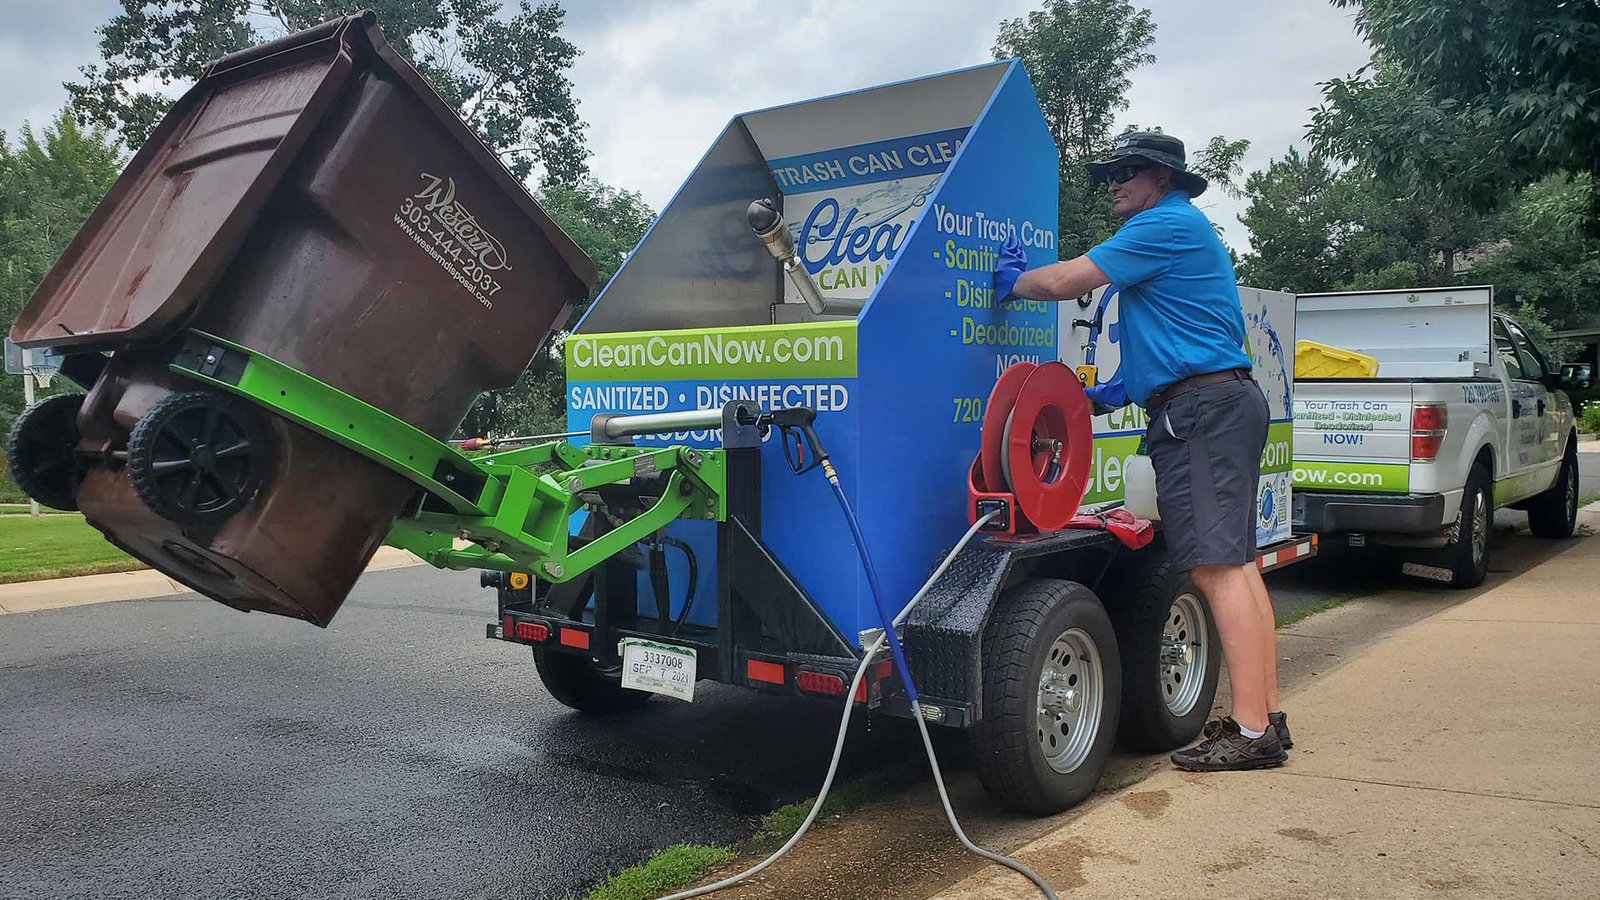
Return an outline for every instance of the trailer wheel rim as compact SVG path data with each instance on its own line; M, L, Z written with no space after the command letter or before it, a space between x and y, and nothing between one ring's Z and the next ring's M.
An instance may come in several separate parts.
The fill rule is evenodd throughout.
M1100 654L1092 637L1081 628L1070 628L1057 637L1048 650L1039 679L1036 732L1042 754L1052 769L1065 775L1074 771L1087 759L1096 742L1104 695L1103 667Z
M1169 712L1176 717L1186 716L1192 711L1201 693L1210 650L1208 645L1205 612L1199 599L1193 592L1185 592L1173 599L1164 623L1160 653L1160 682L1164 702Z

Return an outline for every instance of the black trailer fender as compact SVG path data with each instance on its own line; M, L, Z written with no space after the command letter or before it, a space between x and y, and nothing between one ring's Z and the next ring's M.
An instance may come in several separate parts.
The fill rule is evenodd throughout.
M1125 551L1116 537L1100 530L1078 529L1016 538L987 537L970 542L907 618L902 631L909 664L926 714L933 720L952 727L969 727L982 717L982 648L984 631L1003 590L1027 578L1047 577L1071 580L1096 591L1110 568ZM903 695L885 683L879 707L883 712L909 714Z

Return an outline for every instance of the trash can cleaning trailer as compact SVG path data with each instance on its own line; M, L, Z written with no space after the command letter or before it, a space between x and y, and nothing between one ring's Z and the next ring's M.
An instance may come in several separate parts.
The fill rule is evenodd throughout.
M692 701L698 679L822 697L971 732L983 784L1015 809L1054 813L1091 793L1116 736L1146 750L1179 746L1199 732L1215 692L1220 650L1205 599L1136 522L1116 522L1117 486L1083 460L1103 447L1058 350L1058 312L1050 303L998 303L989 284L998 245L1014 230L1040 264L1056 255L1056 152L1023 68L1011 61L740 115L730 123L565 343L571 441L467 441L500 450L473 456L446 441L479 391L509 384L594 276L588 261L391 50L364 14L219 61L161 125L26 308L12 334L24 346L56 346L88 397L51 398L19 419L9 447L19 481L85 517L132 554L229 605L328 622L380 540L411 550L436 567L480 569L499 599L488 637L530 646L541 679L560 702L594 715L638 708L656 694ZM901 615L905 673L869 652L888 638L884 620L913 594L922 602ZM1309 555L1308 540L1264 547L1263 568ZM837 467L835 496L802 474L819 464L825 445ZM870 546L880 579L854 560ZM1292 319L1275 327L1293 347Z
M1023 66L1008 61L735 115L565 342L570 432L590 434L596 416L673 417L744 401L763 409L809 406L892 604L908 599L972 523L995 513L924 591L899 632L926 722L969 731L980 778L1001 802L1032 813L1054 813L1090 795L1116 738L1141 750L1173 749L1198 735L1215 697L1221 650L1208 605L1193 581L1168 567L1160 534L1120 535L1121 469L1137 447L1143 415L1133 407L1092 422L1066 367L1079 363L1079 305L997 301L991 275L1000 244L1014 230L1037 265L1057 259L1058 155ZM633 553L612 558L582 583L551 584L536 571L489 576L501 613L489 636L529 645L552 696L590 714L635 709L648 700L619 641L646 640L693 659L697 676L773 693L844 697L882 713L912 716L912 704L886 660L853 684L855 661L882 629L871 578L856 564L852 524L815 482L790 475L801 454L778 433L729 460L728 523L679 518ZM1293 298L1241 290L1257 372L1283 371L1277 348L1293 345ZM1271 569L1312 555L1315 541L1283 534L1262 528L1260 567ZM720 447L728 434L687 422L667 433L637 435L639 446ZM1109 333L1099 355L1107 378L1116 370L1116 295L1101 295L1095 320ZM1289 498L1264 482L1262 519L1280 523ZM606 515L588 515L580 542L611 528ZM1275 430L1288 420L1287 395L1274 398Z

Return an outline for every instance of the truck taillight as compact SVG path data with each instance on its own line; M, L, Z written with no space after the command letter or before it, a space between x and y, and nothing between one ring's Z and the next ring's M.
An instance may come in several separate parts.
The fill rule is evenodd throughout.
M1417 404L1412 409L1412 460L1431 461L1436 459L1444 439L1448 422L1447 406L1443 404Z
M516 624L516 636L519 641L543 643L548 640L550 632L546 624L537 622L523 621Z

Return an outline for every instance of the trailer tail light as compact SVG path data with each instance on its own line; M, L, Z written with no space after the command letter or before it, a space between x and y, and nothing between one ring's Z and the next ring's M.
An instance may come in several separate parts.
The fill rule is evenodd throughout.
M845 680L836 674L801 670L796 675L795 682L798 689L803 692L822 695L840 697L844 696L848 690L848 685Z
M1445 404L1416 404L1412 411L1412 459L1420 461L1432 461L1436 459L1444 439L1448 423L1447 408Z
M559 631L559 640L562 645L579 649L586 650L590 649L590 636L588 632L580 629L563 627Z
M519 641L542 643L548 640L550 632L549 628L545 623L526 621L516 623L516 636Z
M752 659L747 661L747 678L751 681L777 685L785 685L787 681L785 669L782 664L760 660Z

